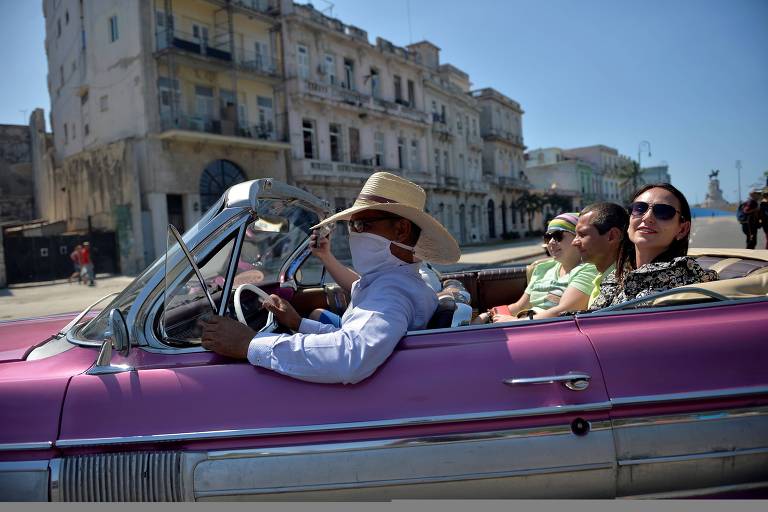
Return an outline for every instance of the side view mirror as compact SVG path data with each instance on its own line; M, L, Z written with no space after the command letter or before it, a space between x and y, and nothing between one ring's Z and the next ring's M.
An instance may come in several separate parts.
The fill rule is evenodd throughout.
M114 309L110 311L108 319L109 329L111 333L112 343L115 350L124 357L128 355L130 350L130 343L126 321L119 309Z
M91 375L113 374L132 370L133 368L126 364L115 365L111 363L113 346L117 352L125 357L129 354L130 348L130 341L126 322L120 310L115 308L111 310L108 319L108 335L102 344L99 354L93 366L86 371L86 374Z

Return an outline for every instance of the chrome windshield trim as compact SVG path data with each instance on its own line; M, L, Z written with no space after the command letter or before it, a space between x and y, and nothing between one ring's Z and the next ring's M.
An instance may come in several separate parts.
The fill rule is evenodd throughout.
M227 273L225 280L225 285L222 294L222 298L228 298L232 289L237 268L237 263L241 252L243 240L247 229L248 222L244 222L240 227L236 238ZM226 310L228 300L222 300L219 307L218 316L223 316Z
M637 396L622 398L611 398L610 401L613 406L619 406L634 405L672 401L697 400L725 398L763 394L768 394L768 386L752 386L746 387L722 389L697 392L690 392L654 395Z
M728 458L747 455L768 454L768 447L760 447L762 448L744 449L728 450L695 454L689 454L673 456L653 457L638 459L618 459L618 466L628 466L661 463L671 463L716 458Z
M609 410L611 406L610 402L598 402L589 404L557 406L507 411L497 411L436 416L417 417L342 423L306 425L267 428L243 429L177 433L156 434L121 437L66 439L56 441L55 446L60 447L93 446L119 444L149 443L171 441L184 441L244 437L252 437L329 432L394 427L406 427L423 425L518 418L524 416L538 416L567 414L575 412Z
M44 442L35 442L13 443L6 443L0 444L0 451L15 451L38 450L42 450L51 449L53 445L53 442L48 441Z
M540 427L478 432L444 435L350 442L334 442L310 445L268 447L253 449L238 449L211 451L207 453L207 460L216 460L274 456L301 455L327 453L351 452L378 449L391 449L424 446L429 446L471 442L563 435L572 435L571 425L569 423L560 425ZM591 422L591 431L600 431L610 429L610 420Z
M738 409L705 411L685 414L658 415L645 417L616 419L612 420L612 425L614 429L639 427L644 427L656 425L665 425L686 423L736 419L752 417L768 416L768 406L762 407Z

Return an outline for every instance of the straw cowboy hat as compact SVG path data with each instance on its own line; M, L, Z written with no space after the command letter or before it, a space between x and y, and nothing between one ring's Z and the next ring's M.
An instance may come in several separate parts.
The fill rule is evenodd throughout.
M460 250L457 242L441 224L424 211L426 196L425 191L418 185L396 175L386 172L376 172L368 178L352 207L332 215L312 228L315 229L337 221L348 220L356 213L367 210L378 210L392 213L411 221L422 230L415 246L415 256L419 259L442 264L456 263L460 256Z

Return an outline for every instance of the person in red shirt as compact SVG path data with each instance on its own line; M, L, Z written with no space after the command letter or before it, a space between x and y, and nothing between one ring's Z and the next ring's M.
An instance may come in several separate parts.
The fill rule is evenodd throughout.
M95 286L94 280L95 280L93 264L90 255L90 244L86 240L83 245L80 255L81 271L81 275L84 279L88 281L89 286Z

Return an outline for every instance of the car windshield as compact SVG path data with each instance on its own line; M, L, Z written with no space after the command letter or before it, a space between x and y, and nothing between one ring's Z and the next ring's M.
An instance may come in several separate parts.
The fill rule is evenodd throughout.
M110 310L118 308L126 319L137 297L149 280L164 264L167 255L163 255L147 268L95 317L83 328L77 334L78 340L90 341L101 343L106 337L108 315ZM187 245L223 208L225 199L223 195L205 214L201 219L185 232L182 238ZM177 253L181 252L181 248L175 243L169 250L168 256L172 262Z
M280 281L280 270L284 263L307 238L312 226L319 221L318 215L295 201L271 200L260 200L254 219L247 224L241 246L236 248L237 231L233 231L214 246L204 249L208 252L198 259L200 274L218 310L222 299L222 292L226 287L227 275L232 255L237 253L238 257L235 267L234 288L244 284L252 284L257 286L274 285ZM169 271L168 282L178 282L175 288L166 292L166 311L162 321L164 326L159 337L165 341L179 343L199 343L200 334L197 320L202 314L211 312L210 304L198 278L188 261L181 268ZM184 276L178 281L178 275Z

